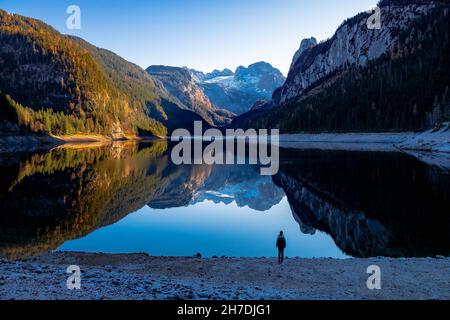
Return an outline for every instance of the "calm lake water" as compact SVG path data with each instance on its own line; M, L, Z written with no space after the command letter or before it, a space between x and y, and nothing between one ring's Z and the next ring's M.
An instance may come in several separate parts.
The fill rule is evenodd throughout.
M0 210L0 257L23 258L56 250L117 253L143 252L160 256L191 256L200 252L203 256L272 257L276 255L275 240L279 231L284 230L288 242L287 255L291 257L331 257L335 258L385 256L400 257L450 255L450 173L447 169L427 164L412 156L396 152L376 152L282 149L280 172L274 177L260 176L259 166L241 165L191 165L175 166L170 159L170 146L164 141L144 144L120 143L109 146L71 146L33 153L0 154Z

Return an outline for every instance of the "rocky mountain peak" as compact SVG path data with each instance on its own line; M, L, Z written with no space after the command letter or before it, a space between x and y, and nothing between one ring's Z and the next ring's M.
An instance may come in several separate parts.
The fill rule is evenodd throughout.
M241 86L251 86L262 92L270 92L270 94L284 83L285 78L281 72L270 64L265 62L258 62L248 66L247 68L241 66L237 68L235 74L234 81L241 84Z
M225 77L232 76L235 74L229 69L225 68L225 69L221 71L216 69L211 72L212 73L207 73L203 79L201 80L205 81L219 77Z
M317 45L317 39L313 37L309 38L307 38L302 40L300 46L298 50L295 54L291 65L290 68L291 71L294 65L295 65L297 61L303 53L304 52L309 49Z
M250 65L246 68L242 66L239 66L236 70L235 75L237 79L251 75L252 76L259 76L264 73L270 73L282 75L280 71L272 66L271 64L262 61Z
M231 69L225 69L221 71L217 69L207 74L191 69L186 69L191 75L195 82L201 87L205 94L215 107L227 110L238 115L249 111L255 103L260 100L270 100L275 89L279 88L284 84L285 78L281 72L270 64L262 61L250 65L247 67L239 66L234 73Z

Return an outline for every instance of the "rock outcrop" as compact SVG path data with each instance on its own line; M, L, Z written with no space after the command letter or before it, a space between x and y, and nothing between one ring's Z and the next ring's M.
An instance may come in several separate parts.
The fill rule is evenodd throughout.
M288 197L292 212L299 225L302 232L306 234L314 234L315 230L319 230L332 236L337 245L346 253L355 256L361 257L385 255L394 237L392 233L377 220L366 217L364 213L353 209L343 207L329 199L306 183L294 177L291 177L284 174L281 174L275 178L276 183L285 190Z

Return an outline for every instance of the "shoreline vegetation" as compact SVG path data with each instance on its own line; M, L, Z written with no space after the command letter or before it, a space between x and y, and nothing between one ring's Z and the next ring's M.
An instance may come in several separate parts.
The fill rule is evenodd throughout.
M21 261L0 260L0 299L81 300L91 299L106 300L221 300L225 299L240 300L280 299L293 300L318 300L322 299L341 300L391 300L396 299L449 300L448 280L450 276L450 259L442 257L430 258L405 258L397 259L380 257L365 259L316 259L288 258L284 264L279 265L275 258L201 258L198 254L194 257L155 257L144 254L116 254L57 252ZM81 270L81 290L68 290L66 284L69 276L65 270L71 265L78 265ZM370 265L378 265L381 270L381 290L368 290L367 281L370 275L366 271Z

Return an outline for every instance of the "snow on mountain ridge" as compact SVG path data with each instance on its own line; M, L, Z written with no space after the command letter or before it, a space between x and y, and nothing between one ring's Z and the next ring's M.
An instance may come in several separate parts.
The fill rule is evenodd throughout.
M202 77L198 71L190 70L192 76L204 90L206 94L213 103L215 105L221 108L226 109L236 114L241 114L249 111L256 102L262 100L270 100L274 91L284 84L285 78L281 72L268 63L264 62L258 62L245 67L239 66L234 73L228 69L221 71L216 70ZM215 77L209 78L214 75Z

